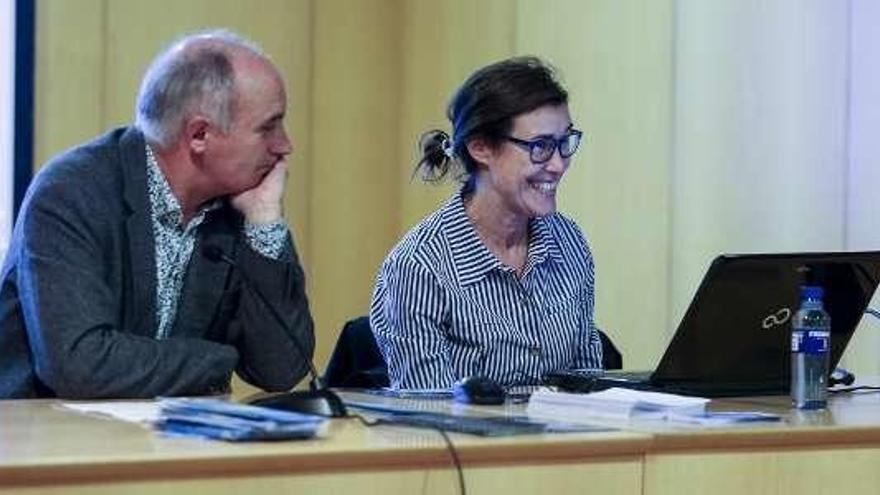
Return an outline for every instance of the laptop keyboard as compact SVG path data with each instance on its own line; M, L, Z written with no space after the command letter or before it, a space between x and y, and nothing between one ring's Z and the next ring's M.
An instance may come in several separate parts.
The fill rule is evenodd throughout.
M547 431L547 424L533 421L523 417L509 417L499 416L487 417L455 416L446 414L428 413L416 413L414 414L392 414L378 419L379 423L409 426L458 432L482 436L501 436L542 433Z

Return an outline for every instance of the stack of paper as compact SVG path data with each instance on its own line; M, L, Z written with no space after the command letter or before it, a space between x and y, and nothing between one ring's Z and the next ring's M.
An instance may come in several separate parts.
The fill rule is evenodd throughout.
M64 402L57 405L62 409L66 409L85 414L107 417L124 421L139 423L148 425L153 423L159 418L159 403L152 400L145 401L108 401L86 402Z
M326 421L322 417L234 403L215 399L165 399L160 402L160 416L153 426L161 432L178 436L192 436L233 441L299 439L314 437L324 431Z
M709 399L617 388L611 388L603 391L586 394L559 392L546 388L541 388L532 394L527 410L530 417L547 418L574 422L583 421L605 420L626 421L632 419L665 419L671 416L698 415L703 414Z

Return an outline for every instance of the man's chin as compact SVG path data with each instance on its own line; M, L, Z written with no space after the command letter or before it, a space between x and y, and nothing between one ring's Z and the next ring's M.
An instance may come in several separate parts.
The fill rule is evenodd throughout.
M262 177L258 177L244 184L235 185L231 185L228 190L229 190L228 195L231 196L236 196L251 190L257 187L262 181Z

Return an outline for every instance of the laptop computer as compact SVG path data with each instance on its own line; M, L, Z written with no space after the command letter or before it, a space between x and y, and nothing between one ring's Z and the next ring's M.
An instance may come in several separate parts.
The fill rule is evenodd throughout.
M712 262L656 369L651 372L638 373L626 372L586 373L574 370L551 373L546 382L564 389L580 391L597 390L615 386L710 397L787 394L790 386L790 343L791 321L799 307L800 286L807 284L821 285L825 290L824 305L831 318L830 370L835 368L865 311L880 281L880 252L837 252L831 253L763 254L720 255Z

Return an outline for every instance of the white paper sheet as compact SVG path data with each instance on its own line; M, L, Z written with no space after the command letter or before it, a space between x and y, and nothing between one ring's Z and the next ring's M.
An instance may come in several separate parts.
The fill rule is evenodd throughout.
M617 388L586 394L579 394L554 391L543 387L531 395L527 411L530 417L551 417L571 421L602 419L605 420L628 421L632 419L664 419L669 413L686 414L700 414L704 412L709 399Z
M107 401L85 402L64 402L60 404L61 408L81 413L98 415L125 421L146 424L150 424L158 420L160 411L160 403L157 401L150 400L148 401Z

